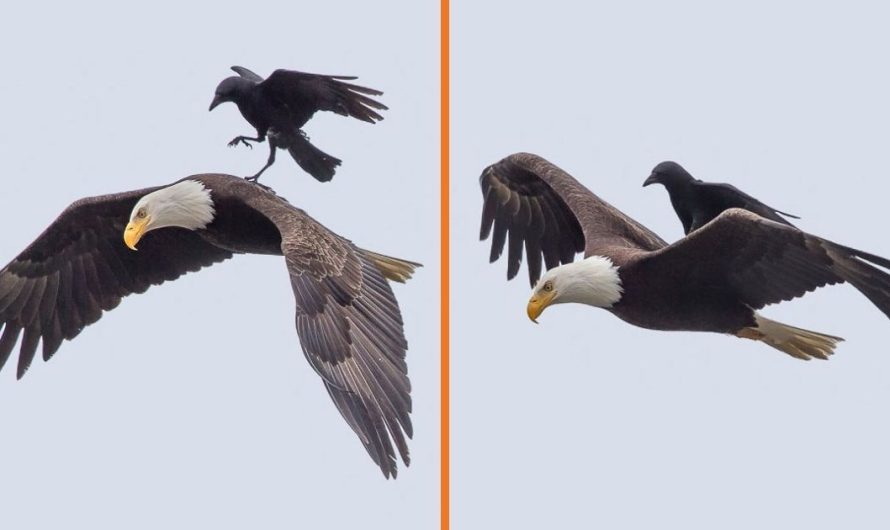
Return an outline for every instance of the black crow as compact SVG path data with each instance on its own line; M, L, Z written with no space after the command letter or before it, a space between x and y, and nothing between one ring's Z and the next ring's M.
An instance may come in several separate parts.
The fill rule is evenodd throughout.
M704 182L695 178L676 162L666 161L658 164L643 184L644 187L656 183L664 185L668 192L674 209L683 224L685 235L697 230L715 218L724 211L731 208L742 208L765 218L790 226L794 226L782 216L798 219L799 217L776 210L729 184Z
M233 65L232 69L239 75L226 78L217 87L209 111L224 102L231 101L237 105L242 115L257 131L257 137L238 136L228 143L231 147L240 143L252 147L249 141L262 142L269 136L270 153L266 165L248 180L256 181L264 171L274 163L276 148L286 149L301 168L323 183L331 180L341 160L323 152L311 144L302 128L318 110L331 111L344 116L350 116L372 124L384 118L374 110L387 110L386 106L369 97L383 95L380 91L344 82L357 77L313 74L281 69L276 70L266 79L243 67Z

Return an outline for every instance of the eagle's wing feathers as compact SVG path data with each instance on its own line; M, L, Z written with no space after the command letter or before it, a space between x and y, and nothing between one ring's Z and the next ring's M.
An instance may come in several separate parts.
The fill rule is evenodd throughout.
M541 275L542 258L546 270L572 261L576 254L582 252L589 254L614 246L632 247L652 250L666 245L659 237L594 194L566 172L542 158L528 153L518 153L509 156L485 169L479 179L484 201L481 224L480 239L492 238L490 261L498 260L506 244L508 248L508 279L512 279L520 269L523 245L527 256L530 282L533 287Z
M410 384L405 357L407 346L400 309L386 277L399 281L408 277L415 264L365 251L333 233L300 210L257 204L278 227L282 235L281 248L286 260L296 303L296 327L305 356L322 379L329 394L344 418L360 439L371 457L387 477L397 475L396 452L407 465L410 461L406 438L412 437Z
M861 291L886 314L890 317L890 275L874 266L888 267L889 261L806 233L790 226L772 221L746 210L734 208L725 211L703 227L671 245L644 258L649 265L671 273L672 278L691 286L724 285L728 283L739 298L754 309L801 296L819 287L847 281Z
M133 252L125 246L122 236L132 209L140 197L157 189L152 188L79 200L67 208L40 236L0 272L0 369L4 365L21 335L17 375L20 379L29 367L42 340L44 360L48 359L57 351L63 340L72 340L86 326L98 321L103 312L115 308L126 295L143 292L150 287L231 257L231 253L213 246L189 230L173 228L151 232L145 236L138 252Z

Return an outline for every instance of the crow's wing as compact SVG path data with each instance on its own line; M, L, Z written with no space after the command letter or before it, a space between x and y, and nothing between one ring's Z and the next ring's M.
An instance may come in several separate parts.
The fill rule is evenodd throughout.
M301 127L318 111L330 111L345 116L353 117L371 123L384 119L376 110L387 110L386 106L368 96L377 96L382 95L381 91L343 82L357 77L313 74L295 71L278 69L258 85L263 94L271 104L288 112L296 127Z

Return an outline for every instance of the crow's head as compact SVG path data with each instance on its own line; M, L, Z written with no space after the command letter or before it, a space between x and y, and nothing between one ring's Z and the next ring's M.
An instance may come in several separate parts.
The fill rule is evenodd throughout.
M647 186L651 184L661 184L667 187L674 185L679 185L693 181L694 179L682 166L675 162L671 161L664 161L655 166L650 175L644 182L643 187Z
M247 94L257 84L244 78L233 76L225 79L217 86L214 97L208 109L212 111L215 107L221 103L229 101L237 103L241 97Z

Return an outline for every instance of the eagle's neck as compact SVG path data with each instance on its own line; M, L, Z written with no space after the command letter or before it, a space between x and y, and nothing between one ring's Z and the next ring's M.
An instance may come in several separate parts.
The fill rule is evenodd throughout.
M554 270L559 278L556 283L558 291L556 302L564 302L581 303L602 308L610 308L621 299L623 290L618 270L609 257L599 256L591 256L580 261L563 265Z

